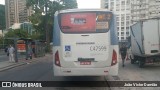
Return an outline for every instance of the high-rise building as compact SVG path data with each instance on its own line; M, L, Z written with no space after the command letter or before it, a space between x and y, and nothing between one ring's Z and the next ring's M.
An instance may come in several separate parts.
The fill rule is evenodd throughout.
M32 23L28 22L25 22L21 24L20 27L21 29L27 31L28 34L32 35L35 30L34 29Z
M6 15L6 27L7 29L13 25L15 23L21 23L29 21L28 20L28 15L29 17L32 13L32 11L30 7L29 10L26 6L26 0L5 0L5 4L6 8L5 7Z
M4 30L6 26L5 21L5 6L0 4L0 30Z
M160 17L160 0L131 0L131 23L133 24L140 20L154 18Z
M120 42L126 41L127 38L130 34L130 24L131 20L130 16L131 18L130 0L101 0L101 8L105 8L114 12L116 15L117 24L118 36Z

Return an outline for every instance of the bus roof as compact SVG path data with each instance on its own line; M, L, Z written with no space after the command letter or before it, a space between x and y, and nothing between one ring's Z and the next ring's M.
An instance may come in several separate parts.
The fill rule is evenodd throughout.
M68 9L64 10L61 10L57 12L60 13L65 13L74 12L78 12L91 11L101 11L112 12L112 13L114 12L107 10L109 9Z

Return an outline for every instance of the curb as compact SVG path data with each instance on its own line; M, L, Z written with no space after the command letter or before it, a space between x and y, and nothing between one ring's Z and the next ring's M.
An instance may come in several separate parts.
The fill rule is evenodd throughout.
M19 64L15 64L1 68L0 67L0 72L4 71L15 68L16 67L21 66L26 64L28 63L21 63Z
M40 58L35 58L30 60L29 60L25 62L26 61L21 61L17 63L12 64L12 65L1 68L0 67L0 72L6 71L7 70L12 69L19 66L26 65L29 63L33 63L41 60L37 60ZM43 57L41 58L43 58L47 57L45 56Z

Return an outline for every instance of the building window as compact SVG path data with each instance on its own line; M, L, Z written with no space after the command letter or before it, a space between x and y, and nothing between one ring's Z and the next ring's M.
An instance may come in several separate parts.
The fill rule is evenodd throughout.
M121 26L124 26L124 22L121 22Z
M121 27L121 29L124 29L124 27Z
M127 30L129 30L129 27L126 27Z
M130 0L127 0L126 4L127 3L128 6L130 4Z
M121 37L121 40L124 40L124 37Z
M110 6L114 6L114 2L109 3L112 5Z
M124 21L125 17L123 15L121 18L121 21Z
M126 9L122 8L121 11L124 11Z
M119 11L121 9L117 8L116 7L116 11Z
M122 0L121 5L125 5L125 1L123 1Z
M129 21L126 21L126 26L129 26L130 25Z
M119 26L119 22L117 22L117 26Z
M119 17L116 17L116 20L119 21Z
M129 32L126 32L127 35L129 35Z
M130 20L130 16L126 16L126 20Z

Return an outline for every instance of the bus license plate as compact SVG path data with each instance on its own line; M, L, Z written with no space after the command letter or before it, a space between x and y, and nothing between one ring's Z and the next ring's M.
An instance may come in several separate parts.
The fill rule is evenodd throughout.
M81 64L79 65L91 65L91 62L89 61L84 61L79 63Z

